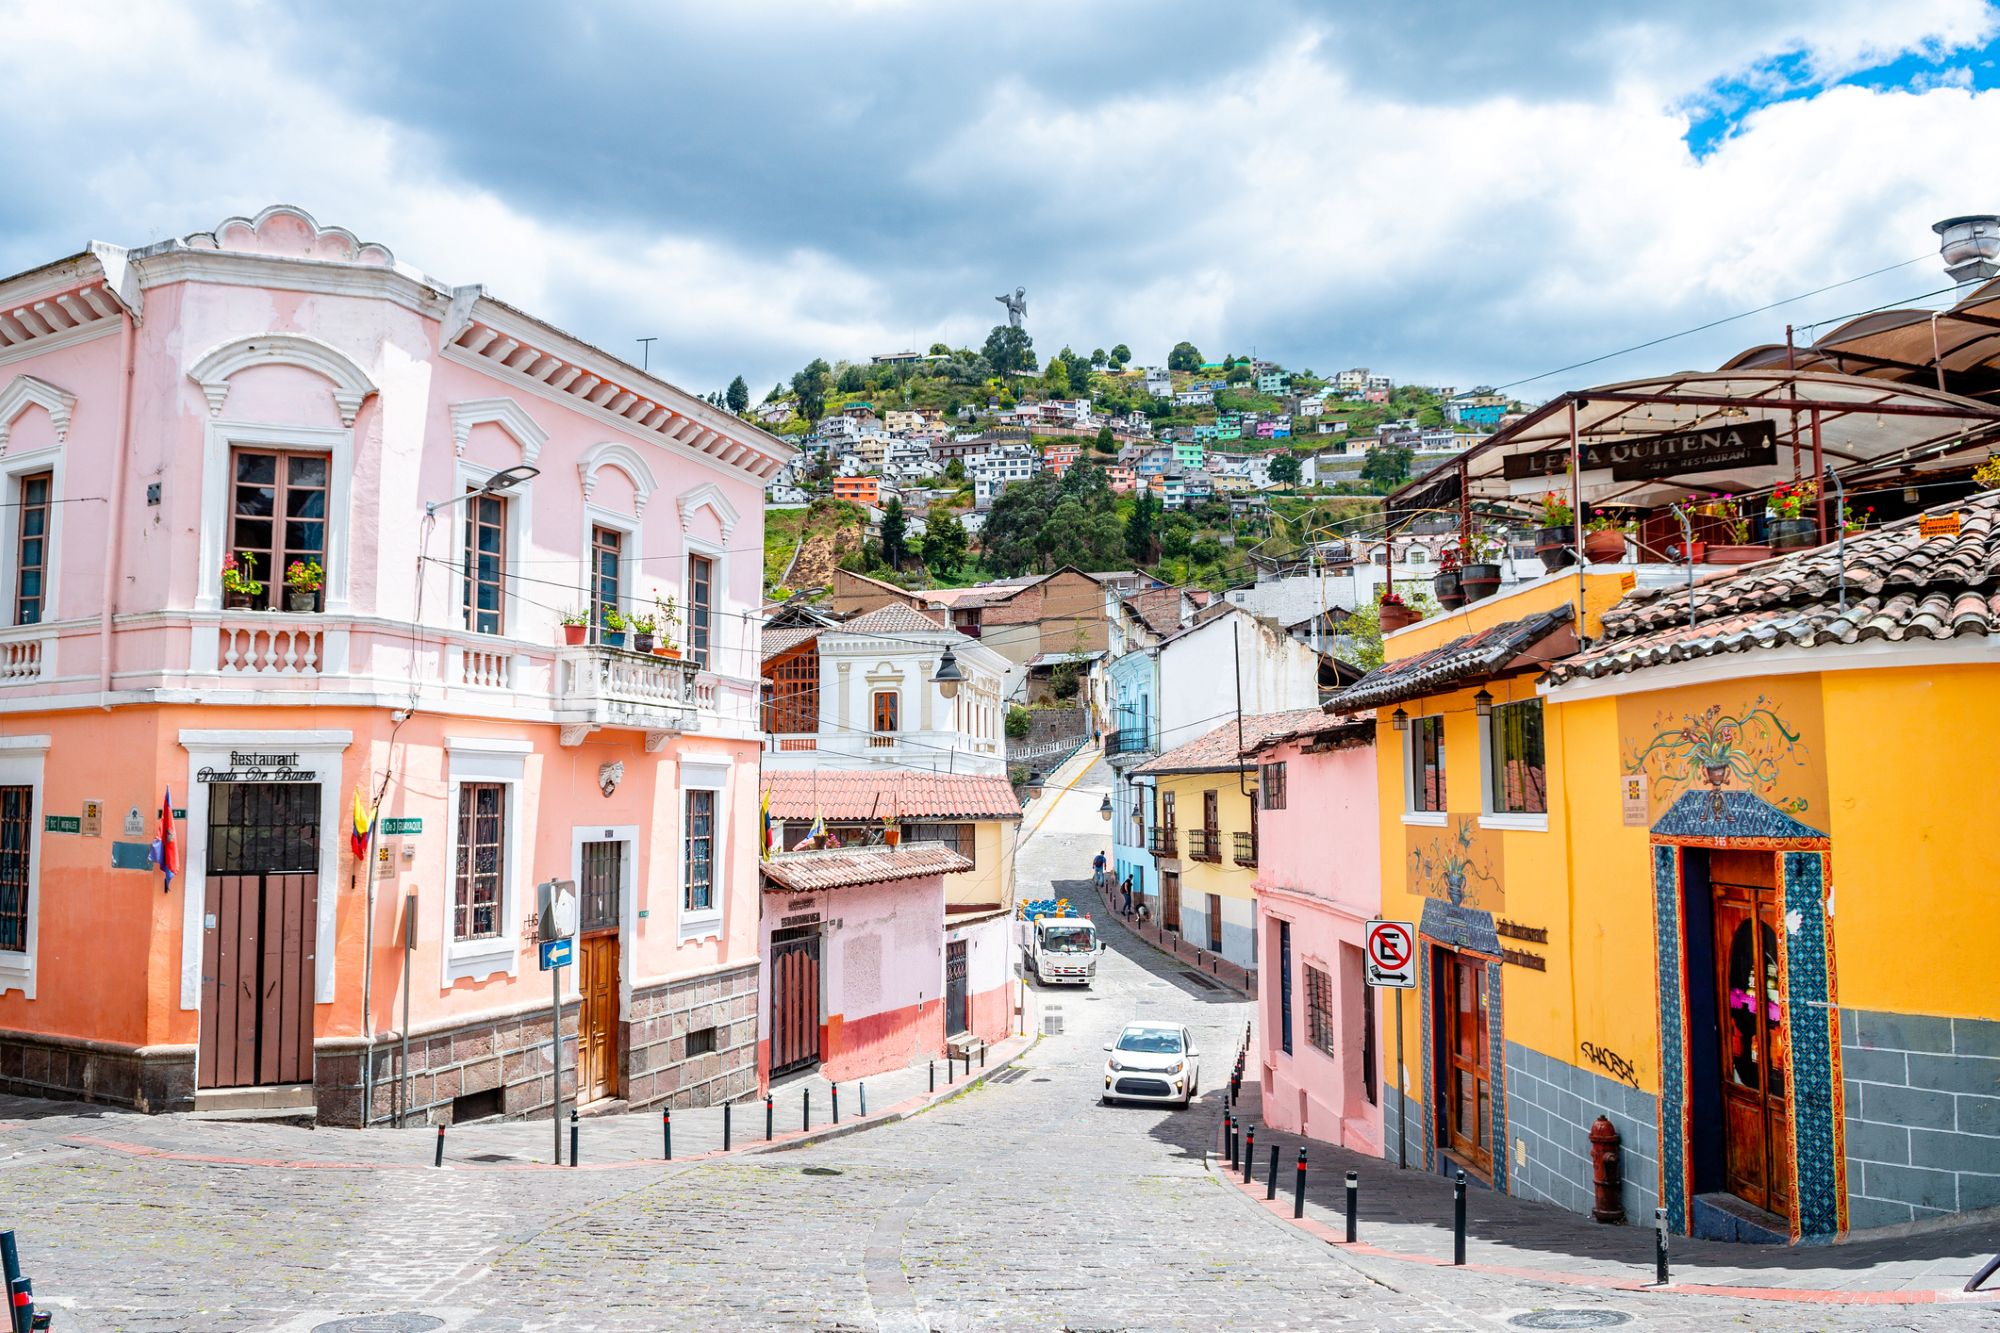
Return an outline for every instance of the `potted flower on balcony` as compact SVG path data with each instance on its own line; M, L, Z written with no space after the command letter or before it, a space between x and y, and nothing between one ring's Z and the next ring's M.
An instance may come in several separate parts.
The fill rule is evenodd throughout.
M1420 620L1421 614L1405 602L1403 598L1386 584L1379 597L1379 620L1381 631L1385 634L1392 633Z
M2000 453L1990 453L1985 462L1974 469L1971 475L1975 486L1981 490L2000 489Z
M1465 594L1461 583L1458 554L1455 549L1447 547L1439 554L1439 572L1433 577L1434 593L1441 607L1447 611L1457 609L1465 604Z
M246 552L239 557L233 552L225 555L221 573L224 590L224 606L231 608L250 608L264 595L265 585L255 579L256 557Z
M1535 550L1546 570L1552 572L1575 562L1575 513L1570 499L1558 490L1544 493L1538 504L1535 537Z
M1626 539L1636 526L1634 520L1599 508L1585 524L1584 555L1588 563L1614 563L1623 559L1626 551Z
M678 660L682 655L681 649L675 642L671 630L682 622L677 612L677 601L671 594L662 601L656 594L654 601L655 607L654 618L657 629L657 637L652 650L655 654L671 660Z
M296 612L312 612L318 609L318 599L324 583L324 568L318 560L295 560L287 568L285 577L289 610Z
M616 608L607 606L603 609L600 638L603 645L612 648L621 649L625 647L626 633L629 622Z
M1841 518L1843 534L1847 536L1853 536L1862 532L1874 519L1875 510L1872 505L1857 513L1849 503L1842 503Z
M885 844L893 849L899 845L901 835L899 814L891 813L883 818L883 839Z
M1815 481L1808 479L1777 486L1767 504L1769 545L1776 550L1804 549L1818 544L1817 523L1807 508L1817 499L1818 491Z
M581 609L563 611L559 617L562 628L564 643L569 646L578 646L584 644L587 638L589 622L588 612Z
M636 614L627 621L633 638L633 649L639 653L652 654L657 623L654 616L646 614Z
M1460 582L1467 604L1483 599L1497 590L1502 575L1498 560L1500 545L1497 540L1481 532L1475 531L1462 536L1460 544Z
M1710 520L1722 530L1726 542L1706 542L1701 557L1706 563L1728 565L1748 564L1768 558L1772 550L1767 544L1750 544L1750 522L1743 514L1741 503L1735 496L1723 493L1712 493L1710 497L1696 507L1696 513Z

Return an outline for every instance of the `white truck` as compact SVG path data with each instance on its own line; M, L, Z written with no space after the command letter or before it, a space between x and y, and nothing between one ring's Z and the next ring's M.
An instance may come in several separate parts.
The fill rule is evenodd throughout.
M1097 956L1101 946L1093 923L1087 916L1049 912L1026 915L1016 922L1024 974L1031 975L1044 985L1063 984L1090 986L1095 975Z

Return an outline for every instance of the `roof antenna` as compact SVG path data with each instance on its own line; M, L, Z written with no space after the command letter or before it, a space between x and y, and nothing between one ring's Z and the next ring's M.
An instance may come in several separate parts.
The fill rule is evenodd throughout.
M649 364L650 344L657 340L656 336L640 337L636 341L642 346L642 372L649 372Z

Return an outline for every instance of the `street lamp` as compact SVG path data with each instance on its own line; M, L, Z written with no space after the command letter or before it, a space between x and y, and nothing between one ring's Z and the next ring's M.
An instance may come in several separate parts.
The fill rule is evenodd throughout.
M1491 716L1494 700L1488 691L1483 688L1474 695L1475 710L1478 717L1487 719Z
M955 655L950 647L946 647L940 659L933 680L946 700L954 699L965 678L957 663Z
M1108 789L1099 808L1100 817L1107 822L1111 821L1113 817L1113 807L1110 794Z
M425 510L427 518L434 518L438 510L481 496L505 493L539 475L539 469L522 463L493 473L480 484L455 497L441 502L435 501L426 502Z
M1408 730L1409 715L1399 706L1393 713L1391 719L1394 730L1401 732Z

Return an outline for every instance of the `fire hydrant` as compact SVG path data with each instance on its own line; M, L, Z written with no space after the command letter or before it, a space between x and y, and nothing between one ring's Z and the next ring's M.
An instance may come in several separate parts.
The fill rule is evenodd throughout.
M1622 1201L1622 1167L1619 1132L1607 1117L1600 1115L1592 1124L1589 1134L1595 1195L1595 1204L1592 1211L1594 1220L1608 1224L1623 1224L1625 1217Z

